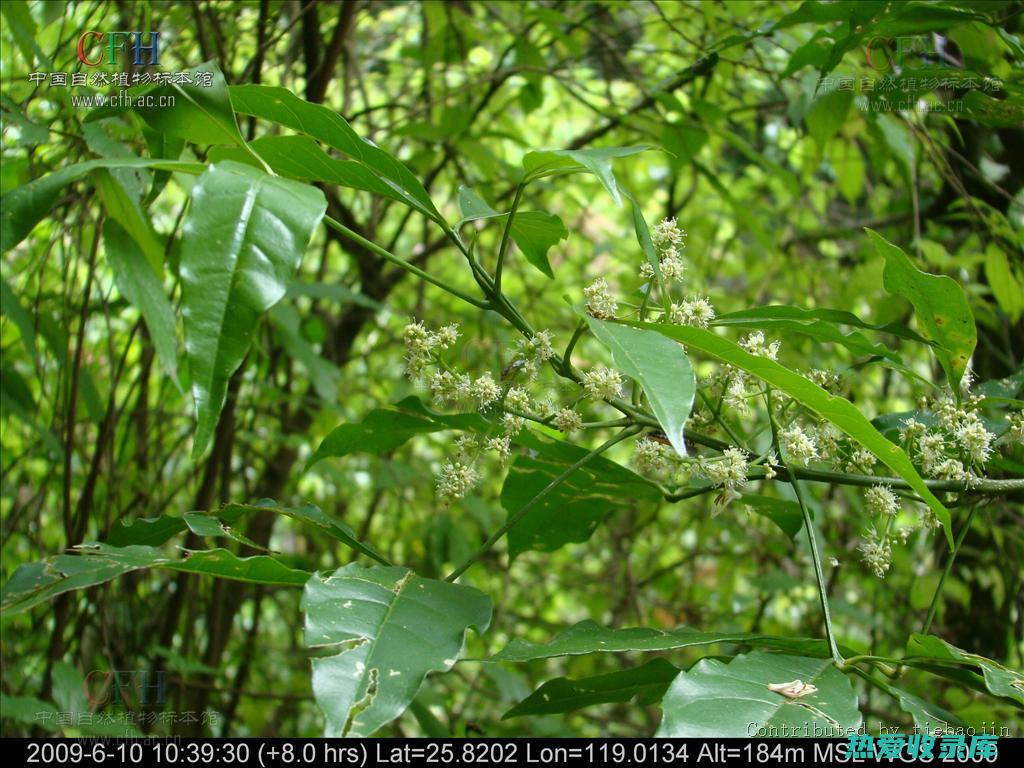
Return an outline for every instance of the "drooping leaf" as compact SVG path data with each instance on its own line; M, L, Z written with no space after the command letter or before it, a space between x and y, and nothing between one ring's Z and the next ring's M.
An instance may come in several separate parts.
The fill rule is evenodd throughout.
M590 706L607 703L635 703L639 705L650 705L660 700L671 682L679 672L679 668L662 658L656 658L638 667L575 680L562 677L547 681L528 697L504 714L503 719L528 715L545 715L566 713Z
M154 567L236 580L283 586L300 586L309 578L309 573L288 567L275 558L267 556L239 557L228 550L216 549L186 552L183 558L171 558L154 547L140 545L113 547L106 544L88 543L75 548L79 554L64 554L19 567L3 587L0 605L5 614L21 612L66 592L90 587L107 582L133 571Z
M349 526L333 518L315 505L309 504L297 507L285 507L271 499L263 499L251 504L228 504L206 516L227 524L233 524L244 516L252 514L277 514L318 528L340 542L382 564L388 564L385 558L372 547L358 540ZM190 526L184 516L163 515L159 517L137 519L128 523L119 520L113 526L106 542L108 546L121 547L138 544L157 546L165 543Z
M273 121L307 135L344 153L373 172L398 192L405 203L440 223L443 219L420 182L405 165L384 150L361 138L341 116L325 106L304 101L288 89L261 85L237 85L230 88L231 100L237 112Z
M862 445L909 484L929 505L943 525L949 546L953 546L949 512L928 488L902 449L882 436L861 412L846 399L830 394L804 377L767 358L753 355L736 344L709 331L700 328L647 323L628 323L633 326L653 329L690 347L698 349L759 378L788 395L835 426L844 433Z
M568 237L568 230L557 215L540 212L524 211L517 213L513 220L510 235L523 253L528 262L550 278L553 274L547 256L548 250L559 242ZM459 188L459 202L463 217L456 225L456 230L466 222L488 219L498 219L504 222L510 214L497 212L469 188L464 186Z
M925 273L917 269L903 251L868 228L868 233L877 251L885 260L883 279L886 291L906 297L913 305L924 337L935 341L939 346L936 351L951 387L956 391L977 342L977 331L967 298L961 286L950 277Z
M514 558L528 550L553 551L568 543L587 541L602 521L615 510L627 509L639 503L656 502L662 496L656 486L622 466L600 455L580 467L530 510L508 534L509 557ZM516 443L532 449L530 455L517 456L506 478L501 495L501 503L510 517L514 515L554 480L588 453L587 449L564 442L541 437L525 430L517 436Z
M661 651L723 643L743 643L781 649L803 655L829 657L829 651L825 642L820 640L765 635L742 632L708 632L682 627L672 630L661 630L640 627L616 629L604 627L590 620L585 620L574 625L546 643L533 643L514 638L503 650L486 660L492 662L520 662L564 656L633 651Z
M313 232L327 208L322 191L313 187L269 175L245 165L227 161L209 166L194 186L192 207L185 225L181 249L182 296L187 356L190 363L192 387L198 422L192 455L201 455L212 435L225 399L228 380L244 359L261 315L284 296L288 284L297 268Z
M490 623L491 603L488 597L474 588L420 577L405 568L376 566L366 569L352 563L329 574L314 573L306 585L303 600L306 646L335 654L313 659L313 693L326 718L325 736L368 736L401 714L415 697L426 675L433 671L448 671L461 656L465 632L470 626L483 633Z
M141 102L135 109L154 130L198 144L245 144L239 132L227 85L223 75L214 62L206 62L188 71L192 82L179 84L173 82L155 87L147 92L149 100ZM174 103L172 108L167 108L166 103ZM200 81L208 79L209 84Z
M743 494L742 503L751 507L754 511L767 517L793 540L803 527L803 514L798 504L792 501L753 494Z
M70 165L14 189L0 197L0 252L5 252L19 244L49 212L61 192L70 184L98 168L150 168L194 174L201 173L205 166L200 163L186 161L156 160L137 158L104 158Z
M176 324L174 310L159 278L131 235L115 219L108 219L103 225L103 237L106 254L111 266L118 289L130 303L139 310L149 331L158 358L172 381L178 386L177 367L177 345Z
M621 194L611 166L612 160L633 155L654 148L649 145L638 146L569 150L548 150L527 153L523 159L524 183L545 177L558 176L582 172L589 172L595 174L617 204L621 204Z
M954 732L955 728L965 728L966 724L959 718L945 709L900 689L892 687L892 691L896 693L900 708L912 716L916 732L928 734L942 734Z
M967 652L935 636L913 633L908 640L906 652L908 658L934 660L941 663L952 662L980 670L987 690L993 695L1007 698L1024 706L1024 673L1010 669L992 660L980 655Z
M401 446L415 435L439 431L449 428L442 424L413 414L392 410L374 409L361 422L341 425L328 434L307 462L307 468L326 458L340 458L356 452L383 453Z
M846 676L835 667L831 659L812 658L755 651L751 653L737 656L727 663L716 659L703 659L689 670L680 673L670 686L662 702L663 718L656 736L678 738L749 738L762 729L788 729L788 734L812 736L816 730L830 736L846 736L862 724L857 695ZM798 681L817 689L804 695L789 695L768 688Z
M838 132L845 122L847 114L853 102L854 96L853 91L839 90L834 90L817 96L804 118L808 131L819 147L823 147Z
M638 329L606 322L588 316L588 322L593 333L611 352L616 367L639 383L658 421L670 442L680 456L687 456L684 433L685 425L691 412L696 391L696 377L684 350L677 344L654 331Z
M164 251L139 203L131 198L119 180L108 169L100 169L94 172L95 183L109 215L130 237L144 256L155 275L159 278L163 276Z

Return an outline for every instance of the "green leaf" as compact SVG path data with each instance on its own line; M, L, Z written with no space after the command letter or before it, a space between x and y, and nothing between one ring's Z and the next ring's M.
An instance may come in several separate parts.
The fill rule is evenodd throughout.
M705 632L685 627L669 630L636 627L619 629L602 627L589 619L574 625L546 643L531 643L515 638L498 653L486 660L490 662L520 662L564 656L633 651L661 651L723 643L743 643L783 649L804 655L830 657L826 641L800 638L780 637L742 632Z
M88 543L75 548L79 555L64 554L19 567L3 587L0 605L5 614L21 612L64 593L105 583L130 572L154 567L236 580L283 586L303 585L310 576L307 572L289 568L274 558L262 555L242 558L225 549L187 551L183 559L171 559L154 547L138 545L123 547L113 547L106 544Z
M1011 268L1006 252L995 243L991 243L986 250L985 271L987 281L998 304L1007 315L1012 323L1016 322L1024 312L1024 285Z
M792 501L752 494L743 494L742 503L750 506L754 511L767 517L793 540L803 527L803 514L798 504Z
M638 667L576 680L561 677L546 682L529 696L504 714L502 719L528 715L541 715L560 714L575 711L585 707L608 703L632 703L643 706L653 704L660 700L671 682L679 672L678 668L663 658L656 658Z
M412 701L428 672L449 670L461 655L466 631L471 626L483 633L490 623L491 603L488 597L474 588L420 577L405 568L376 566L366 569L352 563L329 574L314 573L306 585L302 606L305 613L305 645L335 654L313 659L313 692L327 719L325 736L368 736L400 715Z
M199 456L206 448L224 403L228 381L249 350L259 317L282 298L314 231L326 210L326 202L320 189L269 175L248 166L227 161L209 166L193 187L191 211L185 225L181 248L182 298L187 352L198 422L192 456Z
M179 387L177 371L177 344L175 312L158 276L134 240L116 220L109 219L104 223L103 235L106 254L111 266L117 288L131 304L139 310L147 326L158 357L171 380Z
M685 425L692 408L696 389L696 378L685 352L680 346L656 332L606 322L587 316L592 333L611 351L615 366L638 383L646 396L654 414L670 442L680 456L687 456L684 433Z
M564 175L582 172L589 172L595 174L617 204L621 204L621 197L619 188L611 167L612 160L632 155L655 148L649 145L603 148L575 150L551 150L526 153L523 159L524 176L523 183L546 177Z
M690 347L698 349L759 378L788 395L832 424L863 446L906 481L929 505L943 525L951 549L953 545L949 512L927 487L910 460L900 447L887 440L854 405L844 398L832 395L814 383L774 361L749 353L734 343L706 330L698 328L647 323L628 323L633 326L653 329Z
M555 245L568 237L568 231L560 218L556 215L539 212L517 212L511 227L511 236L522 252L527 261L551 279L553 275L546 253ZM459 202L463 217L455 226L456 231L466 222L488 219L506 220L509 214L497 212L469 188L464 186L459 188Z
M171 83L155 87L147 92L153 106L137 106L136 111L154 130L198 144L244 144L244 140L239 132L227 85L223 75L213 62L206 62L190 70L194 83L179 85ZM194 81L204 74L210 78L211 84L207 86ZM173 97L173 107L162 106Z
M372 547L358 540L353 530L342 522L336 520L311 503L298 507L285 507L270 499L263 499L253 504L228 504L206 516L224 523L233 524L243 516L255 513L267 513L280 515L316 527L347 546L383 564L388 564L385 558ZM188 527L187 516L163 515L156 518L141 518L128 523L120 520L115 523L105 543L110 546L119 547L136 544L155 546L163 544ZM213 531L218 536L221 532Z
M32 315L25 309L7 281L0 277L0 314L5 315L13 322L18 329L23 343L31 358L35 359L37 353L35 342L35 325Z
M325 458L338 458L359 452L381 454L399 447L416 435L449 429L445 425L411 414L392 410L374 409L361 422L341 425L330 432L321 443L306 464L307 469Z
M525 515L508 534L508 557L514 558L528 550L553 551L571 542L587 541L602 521L614 511L634 507L639 503L653 503L662 497L657 487L635 473L604 457L598 455L574 472ZM565 442L542 437L525 430L516 438L516 443L531 448L530 455L518 455L510 468L501 492L501 504L510 516L515 514L572 465L589 453L588 449Z
M0 197L0 252L6 252L21 242L48 213L60 194L70 184L98 168L151 168L197 174L202 172L205 166L196 162L134 158L104 158L70 165L14 189Z
M314 347L305 337L301 328L302 319L295 307L290 304L282 302L274 306L269 313L270 319L285 351L304 368L310 379L314 389L321 399L329 403L336 402L338 397L338 383L341 377L339 369L319 354Z
M162 279L164 262L164 249L153 230L147 217L143 213L138 201L132 199L126 190L113 174L108 169L99 169L94 174L96 185L108 214L116 222L127 232L138 246L157 277Z
M955 715L936 705L895 687L890 688L895 693L901 709L912 716L916 733L935 734L953 733L956 728L966 728L966 724Z
M306 102L285 88L257 85L237 85L230 88L231 100L237 112L273 121L309 136L342 152L380 177L400 195L404 203L420 211L430 218L440 223L445 222L420 182L405 165L385 151L361 138L341 116L327 107Z
M774 323L787 323L778 327L797 329L798 325L812 326L820 321L837 325L844 325L886 333L905 339L927 344L931 343L906 326L900 323L872 324L847 311L823 308L817 309L808 309L786 305L767 305L729 313L718 316L712 324L716 325L744 327L768 327Z
M1006 667L992 660L980 655L967 652L935 636L913 633L908 640L906 651L908 658L934 660L941 663L952 662L980 669L986 689L993 695L1007 698L1024 706L1024 674Z
M854 97L853 91L834 90L816 97L804 118L808 131L820 148L824 147L827 142L838 133L845 121Z
M967 298L960 284L948 276L928 274L917 269L902 250L871 230L867 230L876 250L886 260L883 275L884 288L891 293L905 297L913 304L924 338L938 342L936 351L951 387L956 391L977 342L977 331Z
M728 663L715 659L703 659L687 671L681 672L672 683L662 702L663 718L656 736L680 738L688 737L749 738L762 729L788 729L787 735L815 735L815 729L829 736L845 736L859 728L862 722L857 696L847 677L836 668L831 660L776 654L757 651L737 656ZM770 690L768 686L795 682L816 686L817 691L795 698Z

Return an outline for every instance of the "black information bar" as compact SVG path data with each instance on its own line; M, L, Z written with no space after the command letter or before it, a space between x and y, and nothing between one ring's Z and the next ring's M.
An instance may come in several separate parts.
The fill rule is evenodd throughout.
M262 768L301 768L305 766L394 766L587 766L870 765L932 764L937 765L1020 765L1024 756L1024 739L987 736L940 737L899 735L873 737L860 735L844 739L494 739L265 739L161 738L3 739L4 753L15 764L26 766L255 766Z

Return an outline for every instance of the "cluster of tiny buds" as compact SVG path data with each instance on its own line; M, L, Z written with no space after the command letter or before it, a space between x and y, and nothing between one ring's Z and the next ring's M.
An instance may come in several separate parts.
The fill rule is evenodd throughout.
M598 364L582 374L581 380L584 390L589 397L598 400L604 400L618 397L621 393L622 383L621 375L616 371L602 364Z
M778 340L767 343L763 331L755 331L739 341L740 346L749 353L756 356L764 357L772 361L776 361L781 344Z
M599 278L584 288L584 294L587 312L592 316L599 319L606 319L614 317L618 307L617 301L611 294L607 281L603 278Z
M810 461L819 458L818 449L814 437L799 426L793 425L779 432L779 446L786 459L790 462L806 466Z
M880 534L872 528L865 535L864 539L858 548L861 553L862 560L878 579L884 578L892 563L892 549L888 538L884 535Z
M722 493L716 498L716 503L724 505L731 501L740 497L739 489L746 485L749 466L747 454L739 448L731 447L724 451L720 460L712 462L703 462L702 470L714 487L722 489Z
M977 396L968 396L958 404L948 395L930 404L935 423L929 425L910 417L902 423L899 433L901 441L910 454L918 463L926 476L947 480L957 480L972 484L978 477L978 472L991 458L997 435L990 431L977 411L982 399Z

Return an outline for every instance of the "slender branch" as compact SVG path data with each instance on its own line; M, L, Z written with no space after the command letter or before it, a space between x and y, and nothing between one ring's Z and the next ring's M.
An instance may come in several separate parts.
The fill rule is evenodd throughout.
M948 557L935 590L928 612L921 631L922 634L928 634L936 614L944 584L951 570L960 548L973 521L978 505L974 505L970 508L967 518L958 534L953 548Z
M501 293L501 286L503 265L506 254L511 241L511 230L518 208L520 204L525 186L522 182L517 185L511 208L505 225L500 243L494 279L494 292L496 295Z
M806 531L811 553L820 602L823 614L827 637L833 659L837 667L842 667L844 662L836 641L830 611L825 580L812 519L796 477L787 463L783 465L785 471L789 476L803 516L804 527ZM770 387L764 391L772 435L772 441L776 454L781 457L778 435L778 426L774 417Z
M405 260L390 252L329 216L325 216L324 221L331 228L340 234L379 256L433 285L478 308L489 308L487 303L445 283Z

